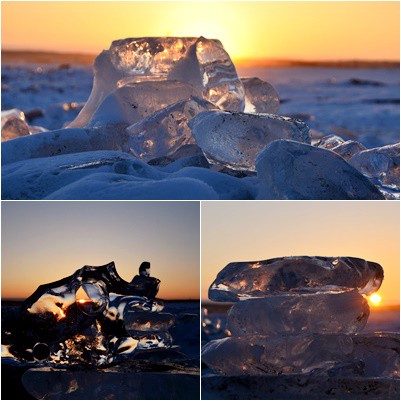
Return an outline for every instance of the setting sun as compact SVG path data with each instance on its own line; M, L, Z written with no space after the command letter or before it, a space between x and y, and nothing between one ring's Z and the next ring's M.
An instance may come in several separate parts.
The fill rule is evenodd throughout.
M373 293L369 298L370 303L375 306L378 306L381 302L382 298L381 297L378 293Z

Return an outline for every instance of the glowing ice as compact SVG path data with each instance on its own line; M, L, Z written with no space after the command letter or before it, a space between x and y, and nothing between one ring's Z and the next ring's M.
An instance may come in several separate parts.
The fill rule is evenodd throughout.
M2 111L1 114L1 127L2 141L6 141L24 136L30 135L29 125L26 122L24 113L20 110L16 109L10 109L12 110Z
M298 257L285 257L252 262L236 262L228 264L225 268L220 271L209 289L209 298L214 301L237 301L242 298L257 297L280 293L291 292L330 292L335 291L339 292L348 289L356 289L362 294L372 294L380 288L383 278L383 269L379 264L354 257L315 257L302 256Z
M277 114L279 109L280 102L278 94L274 87L268 83L256 77L251 78L241 78L245 91L245 112L249 113L250 112L262 113Z

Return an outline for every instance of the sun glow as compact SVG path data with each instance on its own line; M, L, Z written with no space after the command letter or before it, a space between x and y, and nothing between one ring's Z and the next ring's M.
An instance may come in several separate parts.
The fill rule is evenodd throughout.
M381 303L382 299L380 295L378 293L374 293L369 297L369 301L372 305L377 306Z

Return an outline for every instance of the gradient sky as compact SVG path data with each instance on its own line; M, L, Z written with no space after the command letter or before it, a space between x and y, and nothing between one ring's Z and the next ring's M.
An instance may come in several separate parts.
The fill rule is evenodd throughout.
M207 300L207 290L219 271L230 262L260 260L277 257L306 255L313 256L353 256L380 263L384 270L384 281L379 291L383 305L398 305L400 289L400 211L398 202L318 201L306 201L282 202L203 202L202 213L202 300Z
M162 280L158 297L165 299L199 299L199 204L194 202L2 202L2 298L26 298L41 284L55 281L71 274L84 265L102 265L115 260L118 273L123 279L130 281L137 272L141 261L151 261L151 275Z
M220 38L233 59L246 58L279 58L311 60L339 60L354 59L377 60L398 60L400 48L399 33L400 19L399 2L380 2L178 2L2 2L2 47L8 49L27 49L97 53L104 48L109 48L110 41L127 37L150 36L200 36Z

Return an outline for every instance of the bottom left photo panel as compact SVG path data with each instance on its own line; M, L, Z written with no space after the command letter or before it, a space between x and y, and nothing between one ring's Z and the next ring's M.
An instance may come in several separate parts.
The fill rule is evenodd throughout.
M132 202L2 202L2 383L1 399L200 399L200 202Z

